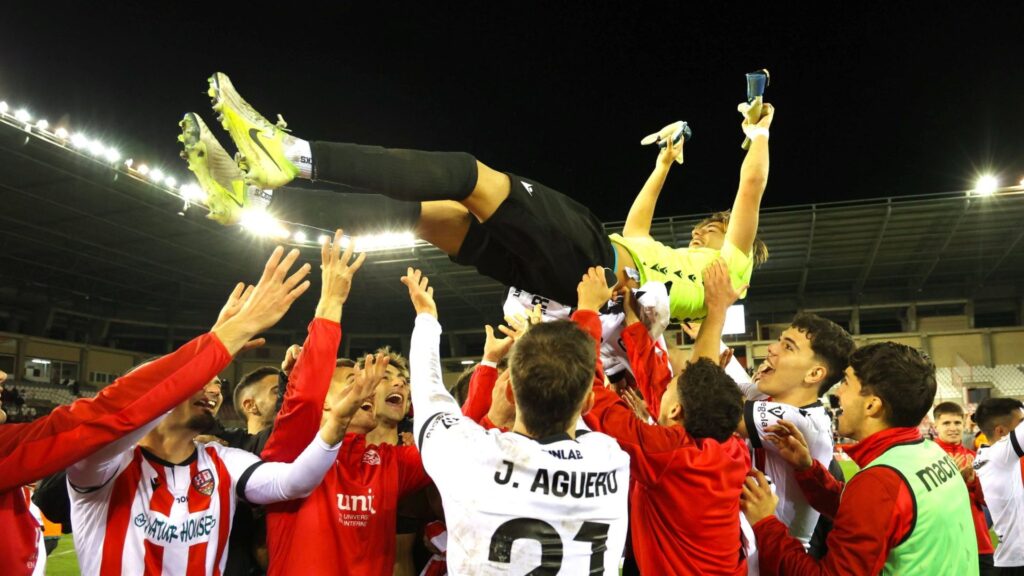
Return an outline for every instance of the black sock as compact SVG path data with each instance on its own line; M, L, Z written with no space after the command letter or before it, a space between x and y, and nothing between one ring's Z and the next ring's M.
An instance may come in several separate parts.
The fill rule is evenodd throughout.
M303 224L330 231L342 227L347 235L371 234L387 231L411 231L418 225L421 209L420 203L399 201L378 194L337 192L331 190L298 188L290 185L274 191L271 206L276 217L282 220Z
M395 149L344 143L311 142L313 161L313 180L329 182L381 194L401 201L463 200L471 194L476 184L477 176L476 158L466 153L458 152L427 152L415 150Z

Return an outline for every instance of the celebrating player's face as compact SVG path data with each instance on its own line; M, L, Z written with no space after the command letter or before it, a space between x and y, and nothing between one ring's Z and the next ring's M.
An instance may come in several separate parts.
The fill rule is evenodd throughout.
M720 222L712 222L700 227L694 228L691 234L690 248L696 248L703 247L721 250L724 244L726 226Z
M964 424L964 420L963 416L950 413L939 415L935 422L935 427L939 437L942 441L951 444L960 444L962 441L962 435Z
M862 386L859 380L851 367L847 367L844 373L844 377L839 386L838 393L840 408L838 422L838 431L840 435L860 440L858 432L865 418L865 406L870 397L861 395Z
M386 376L377 387L375 397L375 410L378 418L383 418L395 423L401 421L408 412L409 404L409 385L406 378L396 366L389 365L386 370Z
M757 387L763 393L773 397L778 397L802 385L811 372L817 365L811 345L806 333L792 326L782 333L778 341L768 347L768 356L758 371Z
M331 406L336 402L339 396L345 389L353 384L356 378L357 370L351 367L339 367L335 369L325 402L323 419L327 419ZM362 403L350 421L347 431L358 434L365 434L373 430L377 425L374 402L372 396Z
M209 431L215 424L215 418L223 401L220 380L215 378L202 389L172 411L172 417L177 417L183 419L186 427L196 432L203 433Z
M279 376L272 374L265 377L261 380L253 385L254 389L251 399L254 409L264 423L268 424L272 423L275 416L275 408L277 401L277 392Z

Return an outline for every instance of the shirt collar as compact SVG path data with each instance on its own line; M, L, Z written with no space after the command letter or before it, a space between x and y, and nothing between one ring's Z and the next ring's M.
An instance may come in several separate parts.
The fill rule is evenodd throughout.
M864 439L854 446L845 449L845 451L861 469L869 464L894 445L922 440L920 433L916 427L896 427L886 429L875 433Z

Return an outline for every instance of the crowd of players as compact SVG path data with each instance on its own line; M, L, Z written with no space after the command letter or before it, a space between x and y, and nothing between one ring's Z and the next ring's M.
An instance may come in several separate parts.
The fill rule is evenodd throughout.
M240 178L270 188L304 176L383 193L373 211L408 217L419 233L458 260L510 285L564 301L510 316L497 331L488 326L483 359L453 392L444 387L440 358L441 315L428 279L412 267L403 278L416 317L408 360L388 348L359 359L338 359L344 312L350 290L366 255L355 257L340 230L321 247L321 290L305 343L290 348L280 368L261 368L245 376L233 390L234 406L246 420L246 429L220 429L215 418L224 397L217 376L241 350L261 345L258 334L274 325L310 286L310 263L298 265L299 251L274 250L255 286L237 285L210 331L173 352L138 366L91 399L79 400L31 423L0 425L0 565L8 574L42 574L47 553L27 485L46 477L35 498L48 514L71 523L82 574L445 574L933 574L1024 573L1024 483L1024 405L1004 397L983 401L972 417L990 442L976 454L958 443L965 415L955 403L934 407L939 439L924 440L916 428L935 403L935 366L909 346L890 342L860 347L838 324L811 314L796 315L752 377L720 342L726 311L745 291L754 265L768 254L756 238L757 214L765 185L772 107L742 123L751 142L733 210L698 224L689 248L666 248L649 237L654 202L682 145L667 128L656 168L635 202L622 235L607 236L589 212L540 183L492 170L470 156L300 141L261 119L219 74L210 87L223 122L244 157L235 171L212 165L223 153L196 115L185 117L186 156L209 195L252 194ZM701 321L690 356L673 364L660 336L668 319ZM857 442L844 450L862 470L846 483L835 463L832 417L820 399L838 385L838 433ZM423 567L413 566L411 550L421 536L432 555ZM989 538L986 508L1000 540L995 550ZM604 368L622 365L612 383Z

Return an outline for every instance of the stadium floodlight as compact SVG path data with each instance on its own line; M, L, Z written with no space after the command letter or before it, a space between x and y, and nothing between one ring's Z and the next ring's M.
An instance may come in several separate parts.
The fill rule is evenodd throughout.
M79 149L83 149L87 148L90 144L90 140L84 134L80 133L75 133L71 138L71 142L74 147Z
M307 235L301 230L297 230L293 236L293 240L298 243L303 243L307 242Z
M358 236L354 238L355 246L356 251L361 252L406 248L415 246L416 238L412 232L388 232L386 233Z
M140 164L137 170L137 171L144 176L146 176L150 171L149 167L144 164Z
M107 160L112 163L118 162L122 158L118 150L112 147L111 147L104 150L104 155Z
M153 181L158 183L163 181L164 175L161 170L157 169L153 169L150 173L150 177Z
M318 239L318 243L322 245L326 244L331 241L331 237L329 235L323 234L325 235L320 235Z
M49 124L47 120L43 119L40 120L36 122L36 127L40 130L46 130L49 128Z
M16 111L14 116L17 121L24 123L28 123L31 119L31 114L25 109L23 108Z
M0 114L5 114L9 111L9 107L6 101L0 101Z
M165 178L163 182L166 186L170 188L174 188L175 187L177 183L175 178L171 176L169 176Z
M1019 183L1020 186L1023 187L1024 187L1024 178L1022 178Z
M106 151L107 147L103 143L98 140L94 140L88 145L88 149L93 156L102 156Z
M255 235L265 237L286 238L292 235L279 221L264 210L259 208L252 208L242 211L240 222L241 226Z
M68 131L63 127L58 127L55 131L55 136L62 140L67 140L69 135Z
M180 187L179 191L183 198L187 202L195 202L206 203L207 197L202 188L195 184L190 183L188 184L184 184Z
M999 186L999 181L995 176L986 174L979 177L976 183L974 190L975 194L982 196L989 196L996 192Z
M476 363L474 360L463 360L459 363L462 365L467 366L472 365Z

